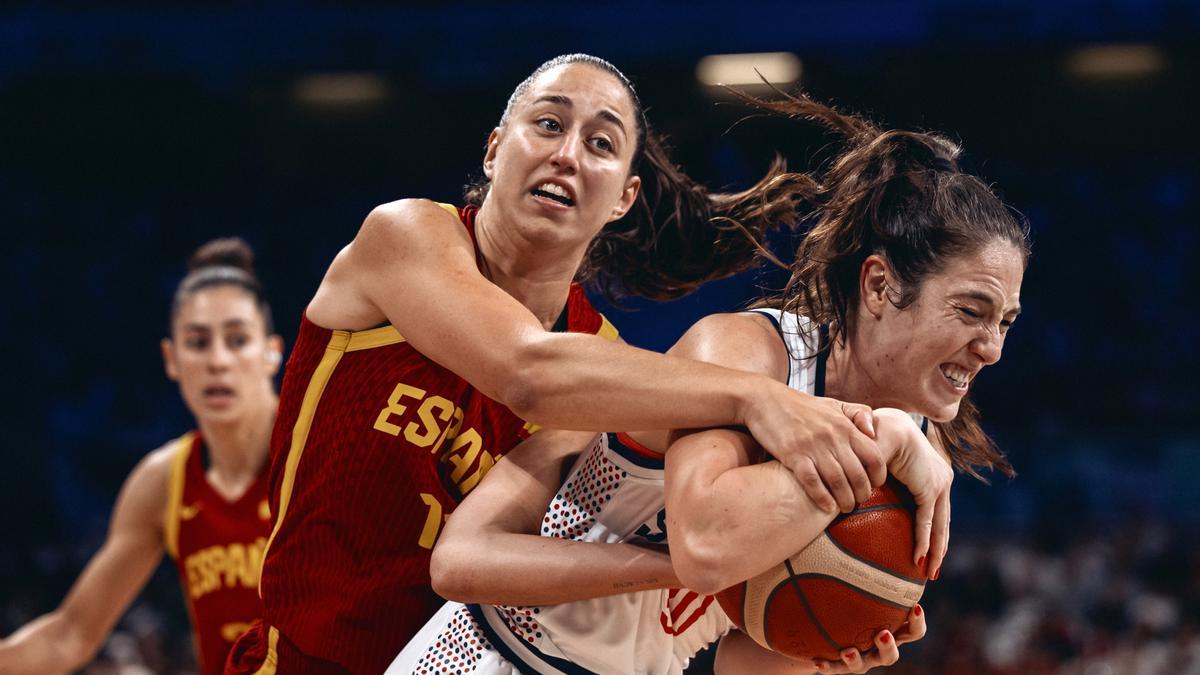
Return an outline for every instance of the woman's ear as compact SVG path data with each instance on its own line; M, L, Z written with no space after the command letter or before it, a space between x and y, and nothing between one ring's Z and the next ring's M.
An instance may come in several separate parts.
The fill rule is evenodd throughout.
M491 181L493 170L494 162L499 143L502 133L502 127L495 127L489 135L485 148L485 155L483 161L483 171L486 177Z
M887 304L893 302L889 296L893 286L889 283L892 276L890 266L885 257L874 253L865 259L860 269L860 296L863 307L868 313L877 319L881 318Z
M640 176L630 176L624 189L619 202L614 208L608 222L613 222L623 217L632 207L640 191L641 180Z
M166 374L169 379L174 382L178 382L179 377L178 370L173 352L173 342L168 338L163 338L160 342L160 347L162 354Z

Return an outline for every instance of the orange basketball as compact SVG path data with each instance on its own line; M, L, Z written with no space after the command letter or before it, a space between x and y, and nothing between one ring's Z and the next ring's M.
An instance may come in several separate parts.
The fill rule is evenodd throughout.
M839 661L841 651L852 646L864 652L873 647L874 636L884 628L894 632L906 621L909 610L920 600L926 581L925 573L913 563L915 503L909 491L891 478L851 512L840 515L812 544L761 575L718 593L717 600L731 619L758 644L788 656Z

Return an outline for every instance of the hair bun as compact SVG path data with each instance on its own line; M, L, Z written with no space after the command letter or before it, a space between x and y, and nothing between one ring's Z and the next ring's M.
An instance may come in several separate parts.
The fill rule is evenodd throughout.
M209 267L225 266L238 268L253 276L254 272L253 264L254 254L249 244L239 237L228 237L211 240L199 247L190 257L187 271L192 272Z

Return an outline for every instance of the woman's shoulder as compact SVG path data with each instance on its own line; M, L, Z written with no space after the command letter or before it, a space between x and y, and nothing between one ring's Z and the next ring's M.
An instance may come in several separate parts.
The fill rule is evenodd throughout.
M432 226L443 225L451 225L460 230L462 226L458 209L452 205L438 202L423 198L405 198L375 206L364 221L364 228L409 230L422 227L422 231Z
M785 380L788 372L787 352L772 319L758 312L739 312L708 315L693 325L672 350L676 354L741 370L765 374L776 379Z
M194 432L189 432L179 437L172 439L147 453L134 468L129 477L128 481L132 484L136 476L138 481L156 486L167 487L173 469L187 457L194 437Z

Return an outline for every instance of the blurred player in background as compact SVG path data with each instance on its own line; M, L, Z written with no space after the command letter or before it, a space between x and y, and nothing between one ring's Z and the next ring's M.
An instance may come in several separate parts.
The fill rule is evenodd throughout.
M811 543L837 516L811 501L790 471L771 460L745 431L724 428L673 433L669 454L667 432L600 435L547 431L521 445L452 516L433 555L433 586L444 596L470 604L448 603L393 663L393 675L454 669L465 673L598 672L680 673L694 654L731 630L732 624L710 594L757 575ZM970 383L983 367L998 362L1006 333L1020 310L1019 292L1029 251L1027 232L983 182L957 170L958 146L934 134L881 130L863 120L797 95L782 102L754 104L787 115L813 119L846 136L849 146L826 173L792 175L793 197L815 223L798 250L786 291L749 312L714 315L696 323L670 353L769 376L805 393L890 408L876 411L877 441L890 473L906 485L917 499L915 562L936 579L946 551L951 464L977 477L977 466L1012 474L1011 466L979 426L977 412L966 397ZM926 620L918 605L902 632L880 632L870 653L845 650L840 663L794 661L767 651L737 631L723 640L716 666L725 672L858 672L897 661L899 644L922 637ZM621 569L660 555L653 591L621 595ZM670 531L670 557L645 547L666 544Z
M271 499L276 516L263 567L264 622L247 633L230 654L229 672L381 672L443 601L430 589L429 556L446 517L502 456L539 425L591 430L746 425L762 445L793 469L827 508L854 506L849 490L836 502L826 485L853 484L869 490L869 471L882 477L882 464L870 436L870 409L799 394L771 378L643 351L615 342L615 330L590 306L576 280L594 279L652 299L679 297L702 282L749 267L757 255L754 235L792 221L790 203L772 213L760 199L710 195L671 164L649 130L633 87L614 66L594 57L573 55L549 61L517 87L487 144L482 168L488 180L470 191L463 209L408 199L377 207L332 264L304 315L281 391L279 420L272 440ZM644 581L644 570L628 569L624 581L634 587ZM772 172L755 196L776 186Z
M205 244L192 255L188 274L176 289L170 316L170 336L161 342L167 376L176 381L198 428L148 454L129 475L116 502L106 540L56 610L37 619L0 642L0 673L54 674L78 669L92 659L117 621L148 580L165 551L175 560L192 624L197 657L203 674L221 673L232 641L262 614L257 589L262 555L271 520L267 502L267 457L277 401L273 380L281 364L282 339L274 334L270 309L252 265L252 251L241 239L218 239Z

